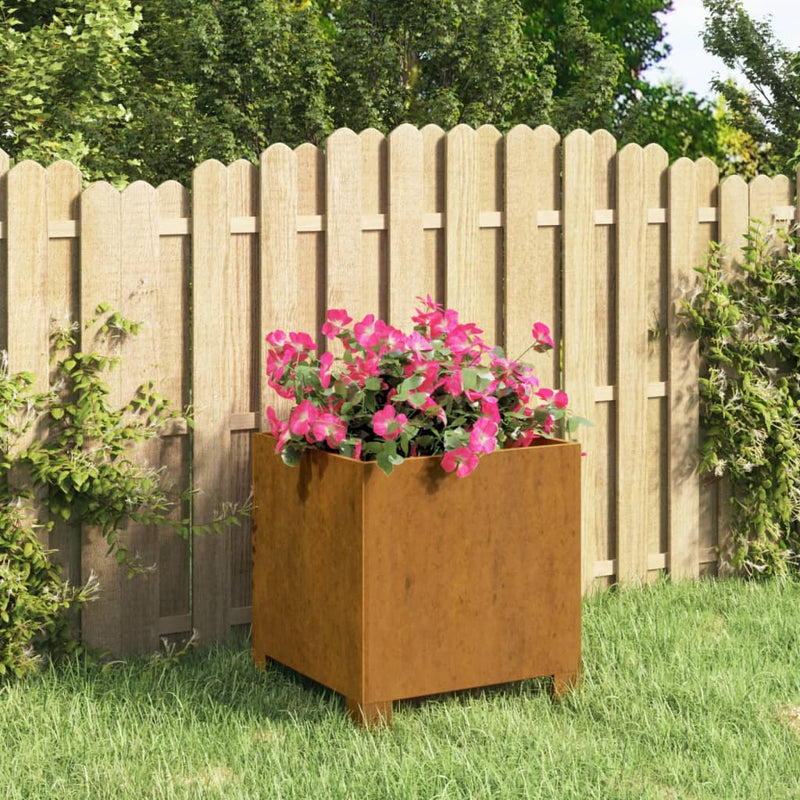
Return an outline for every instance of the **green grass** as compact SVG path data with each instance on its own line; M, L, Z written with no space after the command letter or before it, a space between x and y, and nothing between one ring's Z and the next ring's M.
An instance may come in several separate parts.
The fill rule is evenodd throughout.
M550 699L545 680L395 704L393 728L368 733L346 722L340 697L287 671L273 668L263 675L252 668L246 641L191 654L168 669L145 669L144 661L102 669L76 665L0 687L0 795L7 800L66 798L299 798L306 800L337 798L580 798L712 798L716 800L800 798L800 582L745 583L704 581L694 584L660 583L647 588L596 595L584 604L584 669L582 689L558 705Z

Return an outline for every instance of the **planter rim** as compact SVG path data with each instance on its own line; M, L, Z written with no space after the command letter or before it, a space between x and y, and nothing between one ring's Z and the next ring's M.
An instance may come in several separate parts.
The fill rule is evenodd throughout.
M479 460L501 454L507 454L555 446L580 446L580 442L556 438L540 437L535 444L516 448L509 447L495 450L491 452L480 456ZM328 450L316 448L307 448L302 455L322 453L327 457L334 458L355 465L359 465L366 468L374 467L380 469L374 460L367 461L353 458ZM436 455L414 456L404 457L403 463L395 467L395 469L402 468L405 463L422 463L426 461L437 462L442 459L443 454ZM262 436L276 443L276 438L269 432L255 432L253 436ZM391 478L391 474L385 477Z

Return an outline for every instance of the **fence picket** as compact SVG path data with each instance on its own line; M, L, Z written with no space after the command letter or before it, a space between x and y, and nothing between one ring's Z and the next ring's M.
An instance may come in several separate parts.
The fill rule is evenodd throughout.
M229 491L232 450L230 416L239 410L234 404L233 390L228 381L230 366L234 359L227 325L231 315L238 313L231 285L236 267L230 260L230 207L227 168L217 161L206 161L194 170L192 188L193 342L193 399L195 427L193 440L194 488L199 491L194 500L194 520L196 524L208 524L213 521L214 511ZM193 625L202 641L209 642L226 637L230 627L230 541L229 536L194 536L192 558Z
M617 372L616 383L617 441L615 446L617 470L617 530L627 532L617 540L617 580L622 583L644 583L647 577L648 563L646 460L648 450L647 409L647 371L642 367L647 361L647 330L646 281L642 280L646 256L647 212L644 182L644 155L641 147L629 143L617 155L617 216L616 233L617 251L616 356Z
M327 139L326 164L326 278L327 306L331 308L345 308L356 322L365 315L379 311L371 303L367 291L362 250L363 235L362 230L362 176L363 166L362 141L358 135L348 129L339 129Z
M539 212L560 210L560 138L555 130L548 126L540 126L534 130L519 124L506 135L505 150L505 325L505 343L507 354L514 358L530 346L532 322L541 321L550 326L555 341L561 339L559 268L558 249L551 230L539 226ZM536 373L544 386L553 387L560 383L558 353L555 348L551 353L535 356Z
M435 276L425 258L425 242L423 226L423 206L420 201L423 187L423 137L421 132L411 125L405 123L390 133L388 138L389 156L389 202L388 207L389 247L388 273L389 293L387 318L391 324L407 330L418 303L416 296L436 295Z
M85 330L86 323L95 318L97 305L103 301L122 313L126 311L121 294L121 264L122 214L120 193L108 183L100 182L91 185L82 195L80 217L81 264L80 287L80 336L78 344L82 351L111 354L111 349L95 327ZM96 527L85 526L82 532L81 573L84 583L92 573L98 577L100 594L97 600L89 604L82 613L82 631L84 640L88 645L120 655L125 652L124 631L126 619L122 583L116 561L107 555L107 543ZM108 385L111 390L109 401L117 404L121 399L121 388L113 373Z
M585 131L575 130L566 137L563 144L563 228L564 246L563 289L564 305L563 344L564 384L576 413L591 417L594 407L595 385L595 320L594 217L595 201L592 192L586 190L593 185L594 165L594 141ZM581 440L587 455L582 466L581 484L582 492L582 585L587 591L593 583L596 559L594 487L598 462L602 457L593 447L597 439L592 428L584 428L581 432Z
M602 571L602 584L606 585L616 573L617 539L616 506L616 402L613 385L616 379L615 362L616 321L614 312L616 288L616 236L614 224L598 225L594 216L594 288L597 299L594 304L595 320L594 330L595 368L593 379L596 387L606 387L610 392L605 402L597 402L596 391L593 400L594 405L584 413L595 426L588 435L594 436L592 462L594 497L589 501L594 503L594 529L585 535L593 539L596 561L605 565ZM616 206L616 171L617 143L613 136L605 130L597 130L591 136L594 152L591 182L594 208L608 210L613 214Z
M303 302L303 294L308 292L308 287L301 284L298 266L298 234L297 230L298 198L298 174L296 154L284 144L275 144L262 153L260 163L260 218L261 222L260 253L261 281L259 355L258 371L260 388L260 405L257 423L261 431L267 428L266 408L271 405L281 417L287 416L292 403L268 387L265 376L267 346L265 337L269 332L280 329L285 331L302 330L315 335L314 327L315 319L300 320L301 309L309 304ZM302 327L302 322L311 323L308 328Z
M668 542L668 461L666 454L668 443L667 396L648 396L648 423L646 467L647 479L647 542L649 581L660 575L666 565ZM669 337L667 333L668 305L667 250L667 226L665 221L647 225L646 244L647 257L646 276L648 339L648 363L647 378L649 395L651 386L667 387ZM668 153L661 147L652 143L644 148L645 172L645 200L647 209L666 209L668 205Z
M445 244L446 273L445 278L445 300L448 307L458 309L461 319L478 324L484 330L482 306L487 296L493 297L493 285L489 293L480 272L478 246L479 216L478 198L479 194L478 140L476 132L462 123L447 134L446 145L446 179Z
M687 333L679 329L680 304L694 282L692 261L698 235L698 179L696 166L689 159L679 159L669 170L669 263L670 289L669 332L671 339L669 374L669 470L670 490L669 545L668 550L670 572L677 577L697 577L699 570L698 548L699 500L699 487L695 455L698 449L699 405L698 393L699 363L697 342Z
M174 408L188 407L191 369L189 328L191 271L190 266L191 247L188 233L161 236L159 242L159 289L157 296L159 326L163 339L160 346L158 377L158 389L171 403ZM159 534L158 564L159 606L159 635L191 632L189 576L190 572L189 538L164 529ZM173 435L163 440L160 459L178 492L189 488L189 456L190 444L188 431L178 430ZM159 224L188 221L190 216L189 194L186 188L176 181L167 181L158 187ZM173 514L175 520L189 517L189 501L176 502Z

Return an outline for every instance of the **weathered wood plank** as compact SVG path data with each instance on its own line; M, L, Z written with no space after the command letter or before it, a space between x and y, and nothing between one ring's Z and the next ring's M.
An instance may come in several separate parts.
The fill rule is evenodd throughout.
M534 130L519 124L506 135L505 148L505 343L507 355L513 358L527 349L531 342L532 322L541 321L550 326L554 341L560 340L561 319L558 239L538 224L540 211L558 211L561 203L559 178L561 154L560 138L555 130L548 126L540 126ZM544 386L553 387L560 383L559 357L557 348L550 353L538 355L534 359L537 375Z
M698 344L693 337L679 327L680 304L694 282L693 259L697 249L698 225L698 179L696 166L689 159L679 159L670 167L668 220L669 232L670 303L669 322L670 339L669 402L670 466L669 471L670 489L669 550L669 569L675 579L697 577L699 573L699 483L696 454L699 446L699 397L698 390L699 368Z
M81 199L80 231L81 247L80 297L80 331L79 348L85 352L110 353L109 345L97 333L97 326L85 331L85 324L96 317L96 306L104 301L125 315L128 309L121 302L121 265L122 217L120 193L108 183L95 183L84 192ZM85 583L93 572L98 577L100 592L98 599L87 606L82 613L82 638L87 645L115 654L122 654L124 647L123 632L126 622L126 610L123 604L123 577L115 560L107 555L108 547L98 528L86 526L82 532L81 565L82 579ZM119 404L121 392L116 373L109 376L110 402Z
M646 260L648 347L648 383L666 386L668 375L668 353L669 337L667 331L668 309L667 224L648 224L646 236ZM647 500L648 564L656 553L666 562L668 513L668 460L666 455L668 447L666 389L662 397L654 397L650 393L648 401L647 468ZM650 208L664 209L665 223L668 204L668 155L664 149L654 143L644 147L645 201L650 221ZM650 568L649 581L659 575Z
M490 125L482 125L476 132L477 143L478 209L477 256L478 263L477 282L472 288L469 296L472 309L461 312L463 320L476 323L484 331L483 337L489 344L505 346L503 325L504 283L504 262L503 231L499 228L480 229L480 213L501 214L504 206L504 138L496 128Z
M594 142L585 131L575 130L566 137L563 144L564 265L563 270L564 321L563 344L564 382L574 412L589 417L593 417L595 377L595 300L594 194L590 189L594 184ZM597 438L592 427L581 430L581 440L587 455L582 464L582 584L587 591L592 585L596 559L596 518L594 496L598 457L602 458L595 449Z
M648 447L647 404L647 318L645 269L646 257L647 212L644 182L644 155L641 147L630 143L617 154L617 216L616 233L618 268L616 305L617 439L615 446L617 473L617 577L620 583L634 584L646 582L648 567L647 494L646 480Z
M283 144L276 144L267 149L260 157L260 219L261 223L260 248L261 289L258 374L260 378L258 425L261 430L267 429L266 408L272 405L281 418L287 417L293 402L280 396L267 385L265 373L267 347L265 336L273 330L304 330L314 335L315 313L308 314L304 306L313 305L314 297L307 286L301 285L298 264L298 234L296 228L298 200L298 174L296 154ZM311 328L302 327L303 322L310 323Z
M446 147L446 203L445 256L446 260L445 297L447 306L458 311L462 320L476 323L481 328L482 309L487 293L493 291L493 286L488 290L480 273L478 245L479 182L478 147L477 133L467 125L459 125L447 134Z
M388 144L386 138L377 130L370 128L360 133L362 161L361 186L362 204L362 218L379 217L386 219L388 209ZM381 230L362 231L361 243L362 253L362 303L367 312L385 319L388 309L388 234L385 227Z
M594 149L591 192L593 196L594 243L595 337L595 386L613 385L616 380L615 360L616 322L614 311L617 276L615 217L616 213L617 176L616 171L617 143L613 136L605 130L598 130L591 135ZM597 405L587 414L594 426L590 434L595 436L593 448L594 458L593 498L594 508L594 550L598 558L616 561L617 545L616 492L616 414L614 403Z
M374 313L378 310L371 307L365 292L366 286L363 265L361 217L362 213L362 180L363 160L361 139L350 129L339 129L328 138L326 154L326 255L327 307L332 308L345 308L354 320L358 320L368 313Z
M421 131L423 142L423 182L422 203L424 218L435 216L441 220L445 219L446 195L446 159L447 135L442 129L435 125L430 124L423 127ZM445 301L446 248L445 224L441 222L440 228L424 231L426 275L432 276L435 290L431 292L432 297L439 302Z
M418 304L416 297L436 294L434 265L426 261L423 222L423 205L420 198L423 193L423 134L412 125L404 124L391 132L388 138L389 152L389 255L388 278L389 285L388 322L407 331Z
M231 437L227 424L231 414L242 409L236 408L233 388L228 381L230 368L242 367L243 352L235 350L230 331L231 316L237 313L235 284L237 265L232 263L229 245L231 217L227 168L214 160L202 163L193 173L192 199L193 329L193 395L195 426L193 440L193 469L194 487L198 492L193 501L195 524L209 524L220 499L229 493L233 453ZM192 559L193 625L202 641L211 642L225 637L229 630L230 586L230 537L217 535L194 537Z
M168 181L158 186L159 228L161 234L159 244L159 289L157 293L158 315L163 336L159 349L158 389L169 400L175 409L189 406L190 368L190 334L189 329L190 307L191 250L189 235L163 236L163 228L172 220L186 220L190 215L189 192L177 181ZM159 635L164 635L164 620L183 618L188 621L177 633L190 631L190 557L189 538L180 536L169 530L162 530L159 535ZM189 488L189 462L190 440L185 434L163 439L160 445L160 459L175 487L176 493ZM172 516L176 519L188 518L189 502L177 502Z

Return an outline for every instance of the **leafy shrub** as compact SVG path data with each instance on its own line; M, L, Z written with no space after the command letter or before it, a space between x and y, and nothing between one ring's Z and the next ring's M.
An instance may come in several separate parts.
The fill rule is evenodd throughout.
M705 433L701 451L701 469L716 478L727 477L731 486L733 554L732 566L748 573L784 574L796 558L800 542L800 334L800 240L796 233L778 232L770 240L753 227L747 235L740 272L729 276L721 265L722 249L714 247L706 267L698 270L703 277L702 292L686 307L686 313L698 336L707 371L700 384L702 422Z
M178 499L171 496L163 484L161 471L137 463L131 447L160 435L178 419L192 424L188 416L171 408L151 384L143 384L122 408L112 407L103 375L118 365L119 358L77 351L74 329L57 331L52 336L55 388L46 394L34 390L34 376L24 373L10 374L6 354L0 354L0 674L21 674L34 666L40 655L61 656L81 649L66 611L80 607L97 591L92 581L82 588L71 587L62 580L60 568L49 561L36 531L51 529L53 522L39 520L38 507L43 505L53 518L60 518L71 524L97 526L109 544L109 552L132 574L142 570L125 547L123 532L127 522L167 526L182 534L220 532L226 524L237 524L247 508L230 504L208 525L191 527L189 518L174 520L170 515ZM101 334L120 341L138 332L139 326L102 304L86 327L98 325Z

